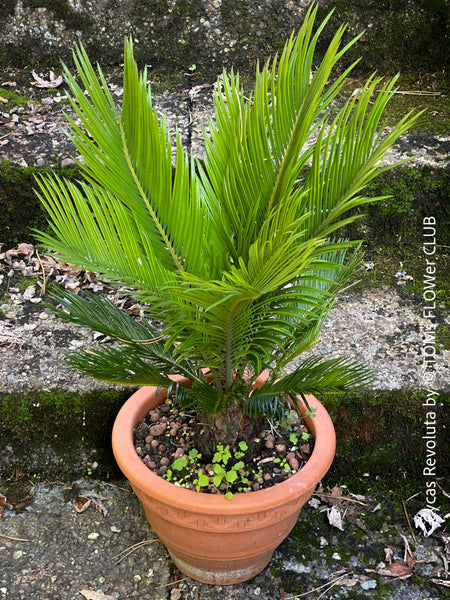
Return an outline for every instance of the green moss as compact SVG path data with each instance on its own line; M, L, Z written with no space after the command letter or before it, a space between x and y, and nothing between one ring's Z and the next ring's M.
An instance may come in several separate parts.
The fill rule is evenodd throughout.
M0 420L6 419L6 416L18 425L20 425L31 420L32 416L30 409L30 405L28 400L24 398L18 398L7 396L1 400L0 409Z
M59 419L84 414L87 410L94 422L101 413L105 413L105 418L109 414L130 395L130 392L116 391L111 390L81 395L59 391L50 392L44 391L22 397L14 395L7 395L0 398L0 418L11 423L38 419L40 414L51 414Z
M42 210L39 200L35 192L36 184L35 177L41 174L47 174L51 172L51 168L21 167L12 166L7 160L0 164L0 215L1 213L0 244L7 249L23 242L34 242L32 228L46 229L47 222ZM79 175L79 169L58 169L58 174L71 180L75 180Z
M423 505L425 497L425 478L423 474L426 447L422 436L425 430L426 410L423 404L426 399L426 391L406 391L402 390L382 391L368 390L362 393L342 396L329 406L335 425L337 440L336 457L332 467L324 480L324 485L346 484L353 493L369 494L369 490L374 493L386 494L394 503L391 510L401 517L403 512L402 500L419 492L418 503ZM446 473L450 457L450 445L446 432L450 427L450 393L441 391L436 408L438 428L436 436L439 449L437 456L436 477L442 479ZM442 505L450 507L449 500L442 496ZM371 517L376 519L376 514Z
M6 110L14 105L19 107L27 104L30 99L27 95L21 95L17 93L13 90L6 89L0 87L0 95L3 99L8 100L8 103L4 105L4 110Z
M23 280L19 281L14 284L20 291L25 291L28 287L32 286L35 282L36 281L32 280L28 277L29 278L24 278Z
M393 126L410 111L424 111L409 130L409 135L420 132L427 132L437 135L446 135L450 127L450 87L447 73L443 70L435 73L401 73L396 83L396 91L386 107L385 117L387 126ZM351 77L346 80L341 94L346 99L365 83L362 77ZM442 161L446 160L448 152L444 142L442 149L436 149L442 154Z
M439 72L449 64L449 50L447 25L448 15L448 0L350 0L334 0L319 4L319 13L322 18L329 12L330 8L335 8L328 31L335 31L338 25L344 22L350 24L346 34L348 41L357 34L364 32L361 42L355 44L346 57L346 61L350 63L359 57L363 57L357 69L366 73L374 71L390 74L408 71L415 73ZM325 46L323 38L321 44Z
M433 216L438 220L440 237L439 242L444 245L450 245L450 208L447 201L450 194L450 168L435 169L428 166L419 168L400 167L381 175L367 187L367 196L391 196L390 198L371 204L368 210L370 228L366 236L367 243L372 245L396 242L400 247L414 243L418 240L422 241L422 223L424 217Z
M99 466L95 474L101 476L117 472L111 450L110 438L113 423L118 411L131 392L111 390L81 395L65 392L41 392L25 396L9 395L0 398L0 428L3 437L13 449L14 463L2 465L2 476L7 477L9 471L17 469L26 476L38 475L42 477L75 476L84 474L79 472L77 451L91 452L95 448ZM48 447L64 459L56 464L53 462L30 466L30 455Z
M402 75L397 84L398 93L394 95L388 106L387 113L387 125L392 126L411 110L421 110L425 111L418 119L410 130L410 133L425 131L438 135L447 135L450 128L450 91L446 72L442 72L434 75ZM446 160L447 153L442 148L442 161Z
M450 326L446 324L440 324L436 331L436 337L437 351L440 352L442 348L447 349L445 350L450 350Z
M365 260L375 263L374 269L362 275L362 283L359 288L397 285L398 280L394 275L400 270L414 278L400 288L402 292L414 296L421 297L423 290L423 280L426 263L422 249L424 240L423 233L423 218L433 216L436 220L437 236L436 269L436 288L437 300L445 305L450 306L450 290L448 284L450 277L450 257L448 251L450 244L450 205L448 201L450 194L450 168L434 169L428 166L419 168L400 167L381 175L367 187L368 197L389 196L389 198L375 202L364 208L365 216L347 228L347 235L352 239L364 239Z

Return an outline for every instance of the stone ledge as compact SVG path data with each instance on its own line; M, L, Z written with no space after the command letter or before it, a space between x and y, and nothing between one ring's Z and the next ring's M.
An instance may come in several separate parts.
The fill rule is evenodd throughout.
M363 360L374 369L376 379L372 387L381 390L404 389L424 389L422 358L422 338L426 323L418 306L401 302L396 289L385 289L359 295L348 295L330 314L321 332L320 341L310 353L321 353L326 359L344 355L357 360ZM15 294L14 304L2 304L3 317L0 321L0 340L2 355L0 366L0 394L24 394L34 391L52 391L60 390L79 393L109 389L114 386L95 381L80 374L64 364L64 357L78 348L89 349L110 342L99 340L91 331L57 320L50 310L23 298L23 294ZM450 390L450 351L443 349L436 357L434 389ZM450 316L446 313L443 318L445 323L450 324Z

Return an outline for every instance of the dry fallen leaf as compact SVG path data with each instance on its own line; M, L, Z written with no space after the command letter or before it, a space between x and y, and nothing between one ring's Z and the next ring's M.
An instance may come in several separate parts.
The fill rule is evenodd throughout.
M400 534L403 540L405 545L404 562L405 563L412 568L414 566L415 562L410 549L409 544L405 536Z
M17 332L17 328L7 324L0 321L0 345L5 344L11 346L16 345L22 347L25 341L21 336L15 332Z
M441 525L445 523L445 519L442 518L435 512L427 508L422 508L414 517L414 523L416 528L420 529L425 537L429 537L436 529L440 528Z
M342 516L340 512L336 507L332 506L331 508L327 509L327 513L328 519L330 524L335 527L342 531L345 529L343 527Z
M363 583L369 580L370 578L371 577L361 574L353 574L349 573L349 575L340 579L339 580L339 586L352 587L359 583Z
M359 580L356 578L345 577L339 581L339 585L342 586L349 587L353 587L359 583Z
M400 560L396 560L386 567L376 570L369 569L365 569L366 572L373 572L379 575L384 576L395 577L399 579L406 579L410 577L412 572L412 568L401 561Z
M445 551L447 557L450 557L450 534L445 534L438 532L438 533L434 535L443 542Z
M330 494L333 496L337 497L341 497L343 494L343 488L340 486L336 486L332 488Z
M60 86L63 82L63 77L61 76L56 77L52 70L49 74L49 80L45 80L42 78L33 70L32 73L34 79L35 79L37 87L46 88L54 88Z
M355 525L360 529L366 533L370 532L369 531L369 529L365 522L361 519L357 518L354 519L350 522Z
M74 503L74 509L79 513L83 512L92 505L94 508L104 516L107 516L108 511L101 501L106 499L98 494L94 492L90 492L77 497Z
M54 270L58 267L58 264L56 260L50 256L45 256L41 258L42 267L46 273L46 274L49 273L53 274Z
M25 301L30 300L35 296L36 292L36 287L33 285L31 285L27 287L23 294L23 300Z
M400 534L403 540L405 546L404 559L403 561L397 559L392 561L394 554L391 548L384 548L385 556L385 560L389 563L387 567L376 570L372 569L365 569L366 572L373 572L383 576L394 577L402 580L410 577L415 563L416 562L412 555L408 542L405 536Z
M386 562L391 563L394 555L393 550L390 548L385 548L384 550L385 554L385 558Z
M437 585L439 585L445 587L450 587L450 580L436 579L434 578L430 580Z
M85 511L91 505L91 501L88 497L78 496L74 503L74 508L76 512L81 513Z
M0 96L0 102L4 103L4 104L8 103L9 100Z
M353 498L361 502L362 502L366 501L366 497L363 495L351 493L348 495Z
M139 304L133 304L133 305L126 309L126 312L131 315L140 316L141 312L141 308Z
M106 498L94 492L90 492L90 493L86 495L91 501L95 509L99 512L104 516L106 516L108 512L108 511L104 505L103 505L102 501L106 499Z
M84 596L86 600L118 600L115 597L91 590L80 590L82 591L78 592Z
M4 510L6 506L6 502L7 502L6 496L0 493L0 517L2 517Z
M6 259L16 258L20 256L24 256L28 259L31 258L34 253L34 245L25 243L21 243L17 248L11 249L5 252Z
M317 508L320 506L321 506L321 500L318 498L314 496L308 501L308 505L312 506L311 507L316 509Z

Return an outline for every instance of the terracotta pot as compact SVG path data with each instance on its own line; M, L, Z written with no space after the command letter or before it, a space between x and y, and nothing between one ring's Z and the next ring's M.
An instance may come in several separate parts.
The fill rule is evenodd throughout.
M301 509L311 496L317 484L325 474L333 461L335 449L335 434L332 422L324 407L312 396L308 397L309 405L317 410L314 419L306 418L307 426L316 437L314 450L306 465L289 479L270 488L254 492L235 494L230 501L222 495L214 495L197 492L176 486L150 471L143 463L135 451L133 443L133 429L149 411L165 400L167 391L163 388L155 395L157 387L143 387L133 394L120 410L114 425L112 437L114 455L120 468L129 481L134 491L143 504L147 518L153 530L165 544L173 561L180 571L192 578L207 584L232 584L248 580L264 569L270 560L275 549L287 536L295 524ZM301 402L300 410L305 410Z

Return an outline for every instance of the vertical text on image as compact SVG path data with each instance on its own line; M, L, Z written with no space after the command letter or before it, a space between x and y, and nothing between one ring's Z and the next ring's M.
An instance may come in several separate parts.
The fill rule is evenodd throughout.
M437 326L436 313L436 234L437 230L435 217L430 216L423 219L423 244L422 248L425 260L422 292L423 304L422 313L426 322L423 333L422 355L423 379L425 384L427 396L423 404L425 418L423 423L424 427L422 438L425 450L425 464L423 468L426 489L425 493L427 508L436 510L437 492L437 437L438 425L437 398L439 394L434 388L436 356L436 330Z

